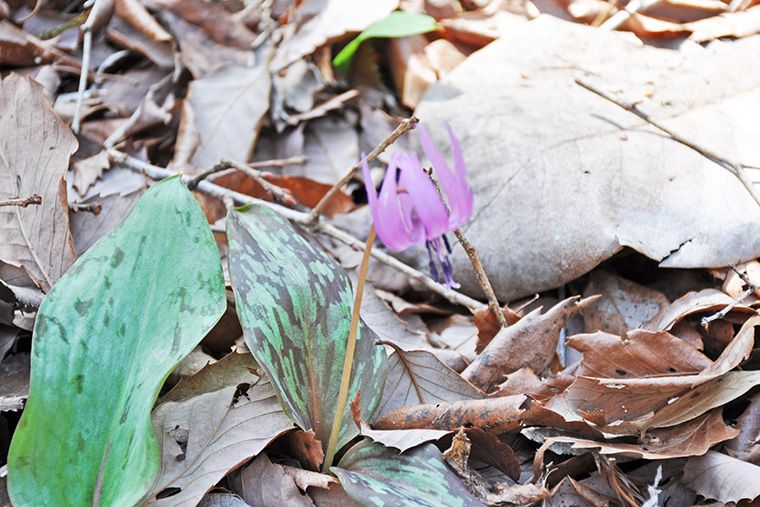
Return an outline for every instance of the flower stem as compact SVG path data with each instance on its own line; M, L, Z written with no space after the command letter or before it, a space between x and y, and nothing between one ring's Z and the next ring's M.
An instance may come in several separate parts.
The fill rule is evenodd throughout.
M486 296L488 301L488 305L494 315L498 324L503 328L509 327L486 274L480 262L475 249L462 233L460 228L456 228L453 232L465 250L476 272L478 281Z
M374 224L370 230L360 268L350 329L346 349L337 405L326 454L322 467L323 474L328 472L337 451L337 445L348 395L351 373L356 345L360 314L361 303L372 246L376 236Z

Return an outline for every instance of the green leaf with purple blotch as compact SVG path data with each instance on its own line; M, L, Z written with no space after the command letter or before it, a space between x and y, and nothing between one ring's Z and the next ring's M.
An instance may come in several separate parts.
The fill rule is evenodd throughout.
M439 450L432 444L425 444L403 453L366 439L347 451L336 467L330 469L339 479L343 488L352 499L361 505L382 507L387 505L425 507L483 507L483 504L472 495L445 462Z
M39 308L33 333L31 386L28 401L13 438L8 458L8 488L14 506L132 506L148 491L159 470L159 452L149 416L161 385L176 364L193 349L218 320L226 309L224 281L215 240L199 205L177 176L155 184L146 192L123 222L88 249L56 283Z
M263 205L251 205L229 212L227 219L230 275L246 343L271 380L285 412L304 430L313 429L316 437L326 449L336 407L353 305L353 296L350 280L339 264L320 247L309 242L282 216ZM387 360L384 348L375 345L376 334L360 321L348 400L352 402L361 391L359 405L363 419L368 420L378 407L387 373ZM337 448L358 435L358 429L353 420L347 403Z

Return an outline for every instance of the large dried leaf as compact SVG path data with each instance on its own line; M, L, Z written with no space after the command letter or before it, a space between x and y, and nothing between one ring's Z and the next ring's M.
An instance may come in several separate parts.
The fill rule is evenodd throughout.
M0 261L25 268L47 292L76 259L69 228L65 178L70 156L77 150L77 141L66 125L54 114L44 95L42 86L30 79L12 73L0 82L0 200L16 197L25 198L36 194L42 197L42 205L0 207Z
M478 399L482 399L487 396L450 368L442 363L437 357L430 352L421 350L415 351L405 351L397 350L388 358L389 368L382 399L377 410L375 420L384 415L398 408L405 406Z
M622 335L628 330L640 328L650 321L655 320L671 302L662 293L627 280L615 274L602 270L595 270L590 275L589 282L583 292L584 297L599 294L603 296L586 310L583 315L586 332L601 331L609 333Z
M540 314L540 309L536 309L513 325L501 330L475 360L462 372L462 377L487 392L505 379L506 375L527 366L539 373L549 365L556 349L561 329L570 318L597 299L593 297L580 300L576 296L560 302L544 314Z
M674 427L647 431L642 437L640 443L632 444L613 442L604 442L560 436L548 438L544 444L547 448L556 444L569 444L570 448L575 450L580 449L598 450L601 454L622 455L639 459L668 459L672 458L703 455L715 444L733 438L738 434L738 430L725 424L722 415L722 410L718 409L686 423ZM559 453L562 446L552 447L555 452Z
M260 378L256 378L246 390L247 384L226 387L220 390L201 394L177 402L169 401L156 408L152 416L154 430L158 436L161 458L161 470L148 497L168 489L173 495L153 501L148 505L163 506L195 506L200 498L230 471L257 454L279 435L293 427L292 421L287 417L280 407L271 384L266 378Z
M239 475L233 482L233 489L237 491L248 505L260 507L280 507L284 506L305 507L314 505L310 497L300 492L293 478L285 472L282 466L272 463L267 455L262 452L252 463L241 470Z
M332 467L331 471L337 475L346 491L357 503L367 506L400 505L410 505L436 507L451 506L478 506L482 505L464 486L455 474L449 469L437 448L431 444L426 444L403 454L366 440L351 448L341 460L338 467Z
M255 67L228 66L210 76L195 80L190 83L183 114L181 131L189 132L194 129L199 137L199 143L191 159L192 166L201 169L209 169L223 158L246 162L252 152L263 116L269 108L269 93L271 81L266 65L262 64Z
M590 334L575 335L568 339L568 345L583 353L583 362L574 374L581 376L608 378L639 378L658 375L698 373L713 365L712 361L699 351L684 341L665 332L653 332L641 330L632 330L627 333L625 338L601 332Z
M682 480L685 485L692 488L699 494L707 498L718 500L722 502L737 502L742 499L752 500L760 496L760 467L714 451L708 451L705 455L690 458L684 469L684 476Z
M246 343L271 380L286 413L304 430L313 429L318 440L326 447L335 412L353 305L353 299L350 280L338 263L319 247L305 240L285 218L264 206L250 206L237 210L230 210L227 221L230 274ZM362 419L369 420L378 407L387 373L387 362L384 348L375 345L376 335L360 320L348 398L353 401L361 390L359 405ZM347 403L338 448L358 434Z
M29 400L13 439L9 456L9 485L14 505L131 505L146 493L159 469L159 457L149 415L162 382L178 362L192 350L220 318L226 307L223 278L217 247L201 209L177 176L154 185L143 197L123 223L91 247L56 284L40 306L35 326L32 348L32 374Z
M748 165L760 166L760 125L751 112L760 109L760 37L751 37L727 43L672 51L632 42L628 34L603 31L542 15L533 22L509 21L503 37L474 54L428 90L415 113L430 129L439 146L447 146L445 129L437 127L446 119L460 138L476 200L473 218L463 229L475 247L499 297L507 301L562 285L586 273L627 245L668 267L716 267L760 256L760 224L757 204L731 172L644 124L642 120L574 83L574 79L584 79L661 121L684 137L723 156ZM454 270L467 292L480 291L466 255L454 253ZM487 125L472 118L488 118Z

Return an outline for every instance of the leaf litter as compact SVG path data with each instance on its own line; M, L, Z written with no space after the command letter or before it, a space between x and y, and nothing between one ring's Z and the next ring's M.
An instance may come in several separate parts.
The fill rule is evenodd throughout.
M399 2L380 2L364 11L345 1L245 3L117 0L94 34L81 134L71 134L81 62L75 15L18 2L4 5L1 25L0 202L40 195L42 204L0 207L0 376L0 466L8 462L8 447L28 398L30 332L42 298L73 263L125 218L164 166L198 178L195 189L227 267L226 209L238 193L273 202L279 196L242 173L206 174L222 161L272 161L266 180L296 196L295 211L309 211L341 177L414 109L437 140L445 136L440 121L449 120L460 139L475 189L476 217L465 226L497 291L509 328L501 329L484 303L460 306L465 297L435 291L379 262L372 267L377 289L368 287L362 314L386 346L389 375L380 394L364 387L354 406L378 405L375 414L357 411L343 423L362 442L347 449L330 476L316 471L325 455L309 421L295 429L265 371L249 354L231 350L240 328L224 326L224 345L200 343L218 361L164 388L151 414L162 468L142 501L160 505L326 504L377 501L377 488L393 490L393 501L469 504L627 505L657 498L683 505L751 501L758 497L757 316L758 250L753 226L758 210L736 178L702 154L683 148L624 111L571 83L588 77L710 149L750 166L759 164L753 118L758 73L739 71L736 62L756 54L760 24L754 2L661 2L644 8L581 0L549 6L542 1L401 3L402 11L435 17L439 29L429 34L362 42L348 68L333 69L330 59L360 32L397 10ZM361 240L369 226L358 179L341 189L322 220L345 226ZM358 263L330 237L304 226L300 233L314 238L351 270ZM482 300L464 254L454 249L455 270L468 296ZM425 251L413 250L399 257L413 269L427 264ZM0 468L0 500L7 502L7 483ZM542 292L543 310L527 297ZM226 189L209 195L208 180ZM569 18L592 26L571 25L555 17ZM228 296L228 311L243 312ZM703 326L703 317L721 316Z

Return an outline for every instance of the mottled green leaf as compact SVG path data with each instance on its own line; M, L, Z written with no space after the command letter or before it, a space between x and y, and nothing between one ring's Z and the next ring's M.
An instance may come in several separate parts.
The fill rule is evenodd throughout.
M401 506L461 507L484 505L468 491L460 480L449 468L438 449L432 444L426 444L403 453L387 448L380 444L366 439L347 451L337 467L332 467L331 471L339 478L344 489L353 500L363 505L380 507L388 505Z
M428 15L395 11L385 18L375 23L366 29L340 51L333 61L334 66L344 72L348 71L353 56L361 43L369 38L396 38L431 32L439 29L434 18Z
M169 178L147 191L124 222L92 246L58 281L40 306L33 337L31 387L28 402L12 442L9 457L9 489L14 506L129 506L141 498L150 487L159 469L159 453L149 414L161 384L176 364L195 347L221 316L226 306L223 278L216 245L202 210L178 178Z
M306 241L287 220L267 207L254 205L229 212L227 223L230 274L246 343L271 380L286 413L304 430L313 429L317 438L326 447L335 412L353 304L351 284L344 270L321 248ZM363 419L369 419L377 408L387 373L387 363L384 349L373 344L377 336L361 321L358 336L348 399L353 400L361 390L360 406ZM358 434L358 427L352 422L348 404L344 413L339 443L339 447Z

